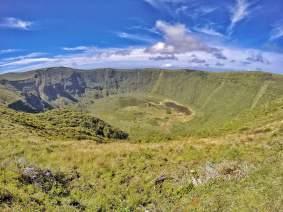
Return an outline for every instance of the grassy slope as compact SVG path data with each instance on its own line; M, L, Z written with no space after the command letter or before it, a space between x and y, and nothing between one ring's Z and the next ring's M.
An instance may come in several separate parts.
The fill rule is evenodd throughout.
M166 121L159 126L155 126L156 120L148 119L141 124L134 120L139 119L140 113L135 114L123 111L128 118L128 122L120 123L122 116L117 116L116 110L124 109L112 105L118 102L112 98L100 100L96 100L95 96L103 96L130 95L129 99L133 96L139 95L145 98L152 97L156 98L160 100L167 99L173 100L194 110L194 118L186 123L177 121L170 124L169 131L171 137L199 135L204 136L208 136L216 134L229 122L245 111L256 108L261 105L278 98L282 97L283 91L283 77L280 75L273 75L268 73L254 72L236 72L217 73L194 71L131 70L116 70L107 69L92 71L86 71L74 70L66 68L54 68L46 71L30 72L19 74L8 74L0 76L0 79L13 80L27 80L26 86L30 86L28 83L35 80L33 76L37 73L42 77L39 91L43 92L43 86L51 84L66 82L69 87L72 81L71 77L75 72L87 87L86 97L80 100L81 102L80 107L89 111L102 118L112 122L118 127L128 130L131 124L133 128L132 132L136 132L139 127L145 131L145 135L133 134L143 140L152 140L151 134L164 134L164 130L162 126L166 125ZM57 105L62 106L66 99L62 97L50 103ZM10 89L9 94L0 91L0 99L6 99L13 93ZM95 87L101 87L103 90L91 89ZM41 95L47 102L46 94ZM168 136L159 136L162 140ZM15 95L12 99L20 98ZM158 113L161 111L154 111Z
M89 211L143 211L147 209L155 211L183 211L187 210L198 211L281 211L283 203L282 179L283 161L282 154L283 124L282 77L259 73L205 73L201 72L179 73L163 72L156 81L141 89L140 96L135 91L125 98L111 97L97 101L86 109L93 111L109 120L116 126L140 131L135 134L153 142L151 135L156 135L163 140L163 131L149 123L161 117L174 121L170 129L171 142L157 143L136 143L126 142L97 144L89 140L78 140L73 137L61 139L56 136L42 136L41 131L35 131L8 117L0 118L0 205L3 209L26 210L75 211L74 200L85 207ZM66 173L76 171L80 172L80 178L71 182L70 194L63 196L59 187L45 194L38 186L22 184L18 179L21 174L21 166L34 166ZM168 113L160 108L148 110L145 106L149 101L157 103L165 99L174 100L193 109L194 113L193 120L185 124L175 119L176 113ZM175 135L205 135L206 138L193 137L176 139ZM202 180L201 185L193 185L191 179L198 174ZM6 193L13 197L11 204L4 199ZM163 176L167 177L165 181L156 184L155 180ZM38 125L50 125L47 118ZM85 109L86 104L82 101L80 109Z
M265 73L256 72L246 73L218 73L196 72L187 72L183 71L177 72L164 71L159 73L159 76L155 76L155 83L151 84L146 88L143 87L132 93L123 95L124 99L128 94L128 101L129 105L121 105L119 102L121 97L114 95L110 97L99 100L91 100L91 94L87 95L78 106L80 110L86 110L105 120L130 132L136 140L149 141L167 140L171 138L196 136L208 136L221 134L222 130L231 120L235 119L243 113L250 111L275 99L282 97L283 91L283 77L279 75L273 75ZM146 102L148 98L154 98L161 102L164 99L171 99L192 109L194 113L192 117L184 121L172 119L172 115L167 117L171 120L170 126L163 130L168 120L164 119L158 122L154 121L152 117L144 116L145 110L139 104L136 111L129 111L124 109L131 106L136 102L131 102L133 98ZM145 113L149 113L153 110L149 108ZM157 115L161 111L154 111ZM140 118L141 114L143 117L142 121Z
M196 113L196 118L193 119L188 130L192 132L207 131L205 130L211 131L215 128L222 127L225 122L236 116L243 111L251 108L255 99L264 84L268 81L269 85L265 92L257 102L257 106L282 96L283 92L282 80L283 80L282 76L272 76L268 74L260 73L212 73L192 72L190 75L185 73L181 76L170 73L163 76L160 88L156 92L157 94L169 97L183 104L189 105ZM169 86L171 85L178 85L176 86Z
M87 211L105 211L114 210L123 211L138 210L142 211L146 209L166 211L186 210L205 211L278 211L282 210L282 169L282 150L283 127L282 123L283 115L283 101L277 101L270 107L257 110L251 116L257 118L250 122L249 128L229 135L214 138L200 139L194 138L155 144L132 144L127 142L119 143L97 144L91 141L62 140L43 138L22 129L21 125L11 124L9 120L1 119L1 128L0 141L1 164L0 177L0 193L8 192L13 195L13 202L11 206L14 210L37 210L45 208L50 211L58 210L63 211L71 211L76 209L69 204L75 200L86 207ZM45 193L35 185L23 185L17 180L20 174L19 164L34 165L43 168L48 168L54 171L58 170L68 173L75 170L82 176L71 183L71 193L66 196L60 196L60 191ZM206 176L208 163L214 167L220 167L221 171L216 178L214 177L200 185L193 185L191 180L194 175L191 170L196 170L197 175ZM160 184L155 184L155 180L163 175L169 178ZM237 171L244 173L240 176L236 175ZM1 204L1 207L8 208L7 204ZM230 175L228 174L236 168L236 172ZM251 119L245 116L247 120Z
M98 142L102 142L108 139L127 139L127 134L116 128L114 128L110 125L99 119L89 115L90 114L83 113L67 110L54 110L50 111L40 114L31 114L19 112L0 106L0 112L1 118L3 122L2 126L5 130L6 126L5 125L17 128L20 127L21 131L27 131L35 135L51 139L76 139L80 140L85 139L93 140ZM5 131L1 129L1 133L5 133ZM8 122L8 124L4 123Z
M8 91L6 87L0 85L0 104L8 104L16 101L20 99L21 99L20 94L19 94L16 92L9 90Z
M143 94L138 94L132 95L126 94L128 95L117 95L102 99L96 100L92 105L83 101L80 104L76 105L76 109L81 110L85 110L102 119L105 120L115 126L119 126L124 130L130 133L132 141L149 142L169 140L172 136L172 129L176 123L177 124L181 125L191 120L193 115L186 114L176 111L176 109L164 106L164 102L169 101L162 98L151 96L146 96Z

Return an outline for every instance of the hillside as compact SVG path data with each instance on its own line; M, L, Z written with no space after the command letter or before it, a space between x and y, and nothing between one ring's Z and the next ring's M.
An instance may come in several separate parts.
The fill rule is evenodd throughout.
M102 142L108 139L128 139L128 134L118 129L114 128L100 119L93 117L87 114L68 110L53 110L45 113L39 114L32 114L17 112L6 108L0 105L1 125L1 134L5 134L8 135L16 133L20 133L22 131L28 131L31 135L38 136L43 138L67 140L65 139L89 140L93 140L98 142Z
M0 75L0 210L9 211L170 211L282 211L283 195L282 187L283 153L283 76L257 72L217 73L183 70L176 71L160 70L116 70L106 69L85 71L66 68L53 68L20 73Z
M58 132L70 134L62 126L69 122L70 112L56 111L35 115L22 114L5 108L1 109L0 147L1 158L0 181L0 210L28 210L65 211L146 211L174 211L178 210L211 211L250 211L256 209L260 211L282 211L282 174L283 103L282 99L273 103L269 106L256 109L251 113L243 115L242 120L247 120L248 125L239 131L232 134L210 138L196 138L176 140L161 143L135 144L128 142L97 143L90 140L81 140L73 136L66 138L56 136ZM52 135L44 133L47 126L55 123L57 127L47 131ZM239 123L233 123L233 127ZM67 118L62 120L66 114Z
M236 118L241 114L254 109L283 96L283 76L268 73L256 72L233 72L217 73L187 70L172 71L147 69L143 70L124 70L102 69L85 71L59 67L14 74L5 74L0 76L0 85L4 92L0 92L0 98L2 103L15 110L35 113L44 111L54 108L70 106L80 111L86 111L106 121L111 122L115 126L129 132L138 140L165 140L178 137L200 136L208 136L221 133L223 128L232 120ZM158 107L154 109L148 105L162 104L163 100L175 103L189 109L192 114L183 119L179 117L178 112ZM120 104L122 98L124 103Z

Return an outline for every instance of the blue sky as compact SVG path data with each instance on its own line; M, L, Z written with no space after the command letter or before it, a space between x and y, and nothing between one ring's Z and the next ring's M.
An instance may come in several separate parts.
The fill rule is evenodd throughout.
M228 0L224 1L210 0L84 0L77 1L73 0L26 0L0 0L0 72L21 71L53 66L64 66L87 69L104 67L123 68L143 68L147 67L170 68L191 68L207 70L262 70L283 74L283 0Z

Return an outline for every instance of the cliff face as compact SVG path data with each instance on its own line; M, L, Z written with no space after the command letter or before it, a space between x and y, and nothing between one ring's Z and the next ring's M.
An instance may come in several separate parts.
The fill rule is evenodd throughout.
M149 72L143 73L132 71L115 71L111 69L107 69L91 71L84 71L65 68L49 68L30 72L25 76L7 74L0 77L0 84L6 88L20 94L21 98L16 101L8 103L8 106L16 110L28 112L41 112L56 107L56 103L59 99L66 103L75 103L79 101L81 97L85 95L87 91L94 93L96 98L102 98L106 96L121 93L140 91L142 92L146 90L157 77L158 73Z

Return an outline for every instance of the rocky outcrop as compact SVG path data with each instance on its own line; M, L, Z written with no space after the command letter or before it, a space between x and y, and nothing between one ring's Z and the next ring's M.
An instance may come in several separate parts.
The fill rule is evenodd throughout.
M24 99L25 100L19 100L8 105L8 107L17 111L19 111L31 113L37 113L54 108L48 103L42 99L40 97L33 94L26 93Z

